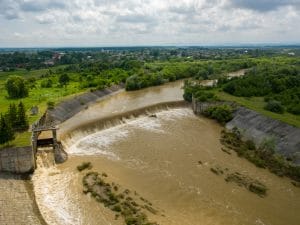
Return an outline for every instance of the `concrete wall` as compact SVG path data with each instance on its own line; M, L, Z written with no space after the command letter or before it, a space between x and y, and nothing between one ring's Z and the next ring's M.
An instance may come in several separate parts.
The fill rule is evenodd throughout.
M40 122L46 124L58 124L63 122L78 113L85 108L90 104L106 96L123 88L124 88L124 85L116 85L109 88L107 88L103 90L98 90L91 92L87 92L78 96L66 100L57 105L53 110L49 110L47 111L47 115Z
M265 116L258 113L254 111L243 107L239 107L234 114L234 118L226 124L226 128L231 129L234 127L240 128L238 129L242 131L243 136L254 141L258 145L263 141L267 139L271 139L275 141L276 147L276 151L282 155L286 157L292 158L295 163L300 165L300 129L282 122Z
M125 86L123 85L116 85L109 88L102 90L98 90L91 92L87 92L75 97L66 100L57 105L54 109L47 112L40 120L35 123L35 126L45 126L58 124L68 119L76 114L86 107L90 104L98 100L103 97L108 95L121 89ZM33 142L33 146L23 147L18 147L8 148L0 150L0 171L3 171L15 173L23 173L32 172L35 167L35 158L34 153L32 149L36 149L35 142L36 144L37 135L33 135L32 138ZM55 152L56 159L60 162L64 161L68 155L62 150L61 146L58 151Z
M300 165L300 129L277 120L267 117L252 110L248 109L244 107L236 107L234 114L234 118L226 124L226 128L229 129L236 127L240 130L245 138L254 141L256 145L260 144L265 140L272 139L275 143L275 150L280 154L286 157L293 159L293 162ZM229 104L235 106L235 103L225 102L198 102L193 99L193 109L196 114L202 114L208 107L213 106L224 104Z
M0 152L0 171L3 171L15 173L24 173L31 172L34 170L35 164L34 156L31 145L27 147L17 147L1 149Z

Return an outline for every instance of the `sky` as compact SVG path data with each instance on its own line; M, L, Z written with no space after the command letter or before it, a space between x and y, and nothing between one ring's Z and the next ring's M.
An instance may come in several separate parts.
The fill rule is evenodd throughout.
M220 45L243 44L300 44L300 0L0 0L0 47L62 47L125 46L154 45Z

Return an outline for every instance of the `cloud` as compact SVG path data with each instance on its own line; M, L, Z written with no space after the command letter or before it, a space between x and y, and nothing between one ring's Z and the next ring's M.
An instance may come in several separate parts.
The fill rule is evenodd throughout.
M240 8L253 10L261 12L264 12L276 10L279 8L287 6L297 7L296 8L300 7L300 1L298 0L230 0L230 5L234 7Z
M20 1L19 3L20 9L26 12L38 12L47 10L52 9L63 9L67 6L62 2L64 1L52 0L30 0L28 1Z
M8 43L15 43L15 45L22 45L22 40L29 44L68 45L100 45L104 43L119 44L154 44L175 43L198 44L238 42L300 42L300 31L297 25L300 23L299 0L222 0L125 0L4 0L0 0L0 26L2 35L0 45L4 47Z
M15 3L17 2L10 0L0 0L0 16L3 16L5 19L10 20L16 19L20 17L18 10L18 4Z
M125 23L155 23L156 19L155 17L152 17L148 15L136 14L130 14L128 15L118 15L116 18L116 22Z

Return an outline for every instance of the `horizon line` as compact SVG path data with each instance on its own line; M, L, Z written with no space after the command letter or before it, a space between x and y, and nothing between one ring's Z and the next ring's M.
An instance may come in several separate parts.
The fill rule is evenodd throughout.
M52 49L83 48L124 48L128 47L132 48L137 47L135 48L142 47L292 47L300 47L300 43L273 43L269 42L271 43L242 43L220 44L174 44L153 44L145 45L147 44L135 45L113 45L115 44L109 45L100 45L82 46L78 45L70 46L58 46L52 45L54 46L18 46L0 47L0 49Z

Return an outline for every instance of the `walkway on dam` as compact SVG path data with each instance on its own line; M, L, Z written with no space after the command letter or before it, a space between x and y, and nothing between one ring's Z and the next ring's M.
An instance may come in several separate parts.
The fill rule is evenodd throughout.
M0 225L41 225L45 224L39 213L38 209L34 200L33 199L33 194L31 185L29 182L31 181L24 180L18 175L7 174L5 173L0 173Z

